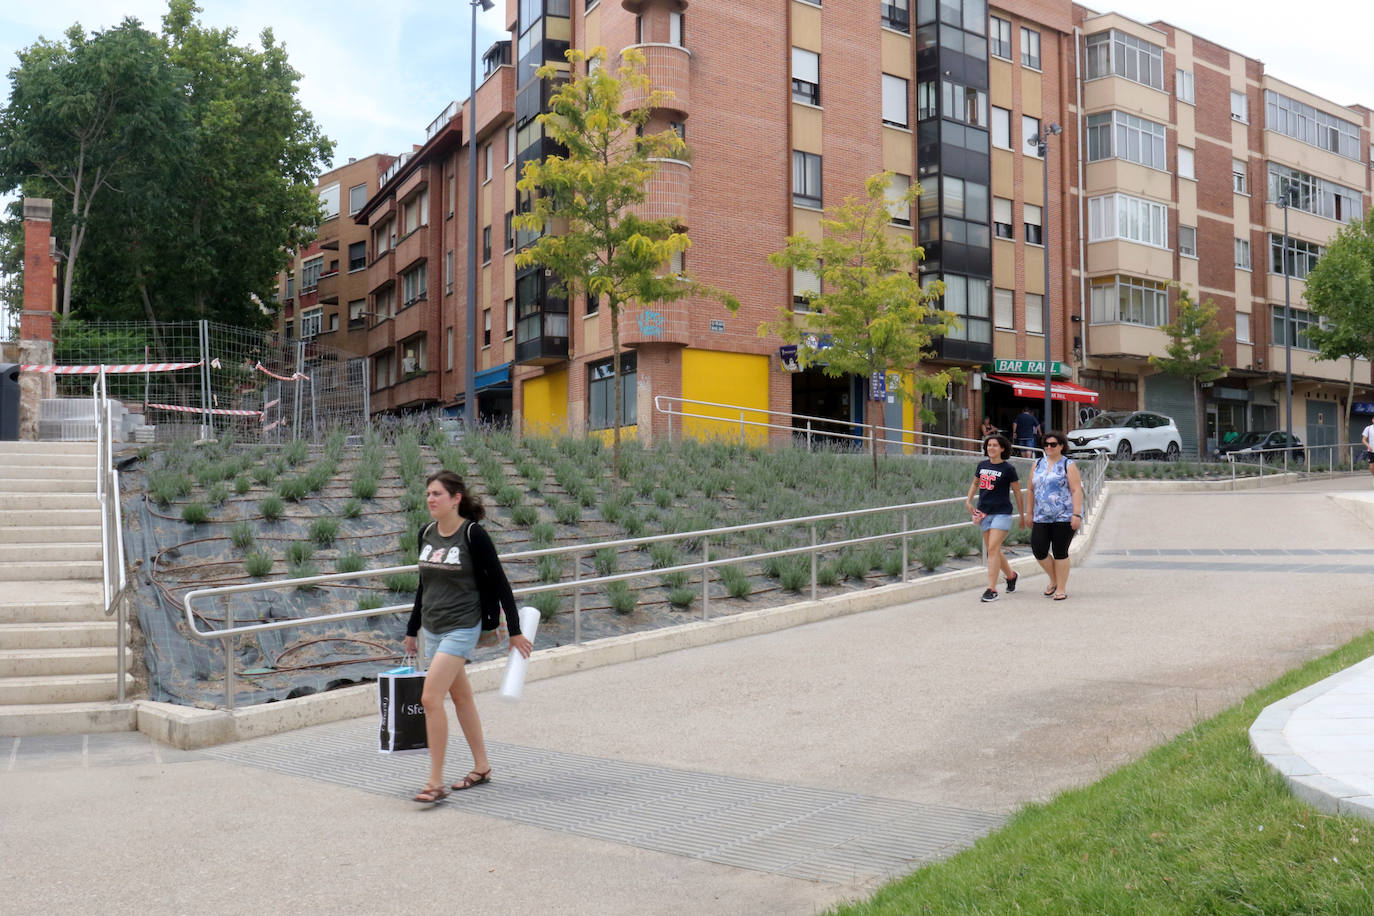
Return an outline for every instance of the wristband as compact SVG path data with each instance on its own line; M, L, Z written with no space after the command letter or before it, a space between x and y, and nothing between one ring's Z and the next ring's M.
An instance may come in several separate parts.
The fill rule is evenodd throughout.
M1080 518L1080 520L1083 516L1082 515L1078 513L1074 513L1071 517Z

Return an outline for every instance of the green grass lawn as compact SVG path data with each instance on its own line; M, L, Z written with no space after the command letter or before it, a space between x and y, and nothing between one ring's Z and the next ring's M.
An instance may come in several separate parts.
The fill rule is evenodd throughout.
M835 910L840 914L1288 914L1374 914L1374 823L1357 818L1328 816L1296 800L1279 777L1248 746L1248 727L1265 706L1374 654L1374 631L1283 677L1220 714L1093 785L1065 792L1048 803L1026 807L998 831L963 853L888 884L867 901Z

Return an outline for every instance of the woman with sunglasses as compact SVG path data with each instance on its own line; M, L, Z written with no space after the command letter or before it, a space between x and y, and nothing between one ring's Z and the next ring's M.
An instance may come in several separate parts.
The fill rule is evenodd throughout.
M1061 432L1051 431L1044 436L1044 455L1036 460L1028 489L1032 522L1031 543L1032 553L1050 578L1050 584L1043 594L1056 600L1067 599L1066 587L1070 569L1069 545L1082 523L1083 492L1080 474L1075 462L1064 454L1065 440Z
M998 600L997 586L999 573L1005 576L1007 593L1015 591L1018 580L1003 552L1002 545L1010 530L1013 518L1013 497L1015 502L1015 513L1024 527L1027 517L1023 506L1019 474L1009 460L1012 444L1004 434L994 433L983 441L985 460L980 461L966 498L966 505L973 519L979 523L986 549L988 586L981 598L982 603ZM977 507L972 501L976 493L978 497Z

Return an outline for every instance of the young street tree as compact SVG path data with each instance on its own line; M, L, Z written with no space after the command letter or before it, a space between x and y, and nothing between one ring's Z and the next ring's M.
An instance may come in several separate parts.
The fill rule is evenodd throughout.
M869 380L891 372L910 373L913 389L887 387L887 393L919 405L918 394L943 395L950 381L963 376L957 369L919 373L917 366L929 354L930 341L958 329L957 317L936 307L944 285L935 283L923 288L916 272L925 252L909 236L889 229L893 207L910 208L919 197L920 187L913 185L900 200L887 196L892 174L885 171L866 180L864 198L849 197L820 221L824 237L818 240L804 235L788 236L785 249L768 257L774 267L811 272L820 278L821 292L810 299L808 311L798 312L783 306L778 320L761 325L759 334L777 333L785 342L798 345L798 360L803 368L818 364L829 377L859 376ZM877 421L870 424L874 487L878 482ZM927 410L918 408L924 421L935 419Z
M1354 376L1357 359L1374 356L1374 210L1367 212L1363 220L1347 225L1327 248L1307 276L1304 298L1312 311L1323 319L1320 326L1309 327L1308 336L1322 360L1348 359L1350 366L1342 439L1349 435L1354 393Z
M673 129L643 134L653 108L667 100L667 94L651 89L643 55L635 50L623 51L618 69L608 68L606 48L598 46L589 53L574 49L566 52L570 67L544 65L537 76L557 84L545 112L537 117L546 135L566 152L526 164L517 186L522 198L514 224L519 230L544 233L515 257L518 266L540 265L552 271L564 292L581 291L604 301L611 317L614 401L612 474L619 480L622 415L620 314L627 308L677 300L690 294L712 296L737 309L735 299L669 271L670 260L689 246L688 236L670 219L645 220L635 213L657 168L655 158L685 158L686 144ZM640 103L622 114L622 101L628 94Z
M1180 288L1176 306L1177 312L1175 319L1162 327L1170 339L1163 357L1150 355L1149 363L1161 371L1190 380L1193 389L1198 459L1205 460L1206 440L1202 385L1224 376L1230 371L1224 362L1223 342L1231 330L1221 328L1216 320L1217 306L1210 300L1199 304L1185 289Z

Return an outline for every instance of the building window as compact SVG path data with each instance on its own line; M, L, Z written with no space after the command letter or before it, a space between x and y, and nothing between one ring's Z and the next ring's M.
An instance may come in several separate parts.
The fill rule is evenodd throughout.
M821 293L821 284L819 274L814 271L794 267L792 279L792 297L793 311L800 313L811 313L817 311L811 304L812 300Z
M446 294L452 294L454 290L453 270L454 266L454 251L450 250L445 252L444 267L444 285Z
M384 389L394 384L395 380L394 369L394 363L392 357L392 353L388 350L376 354L373 358L374 381L373 386L374 390Z
M427 299L427 275L426 264L422 262L414 269L402 275L403 287L403 307L408 307L416 303Z
M895 173L887 189L887 197L889 201L890 222L903 226L911 226L911 209L910 202L904 199L911 188L911 180L910 176Z
M349 188L349 215L356 215L365 205L367 197L367 184L361 184Z
M996 238L1009 239L1014 239L1014 227L1012 219L1012 200L994 197L992 203L993 234Z
M988 125L988 99L986 90L968 87L947 80L943 82L944 106L943 114L946 118L986 129Z
M1290 310L1291 320L1288 325L1289 333L1285 334L1284 319L1284 307L1276 304L1272 309L1272 344L1276 346L1287 346L1291 340L1291 347L1306 350L1316 350L1309 338L1309 331L1314 326L1319 326L1319 320L1308 310L1294 308Z
M395 285L388 285L383 289L378 291L373 298L373 315L378 321L392 317L394 312L395 290Z
M683 47L685 31L685 15L680 12L674 11L669 14L670 33L669 38L669 43L675 46Z
M450 171L447 176L447 213L448 217L453 217L455 210L455 173Z
M1235 335L1237 343L1252 343L1251 326L1251 314L1242 312L1235 312Z
M904 128L909 125L908 81L903 78L884 73L882 77L882 119L885 124Z
M1038 31L1023 27L1020 31L1021 45L1021 62L1023 66L1037 70L1041 69L1041 54L1040 35Z
M407 235L414 231L422 225L427 225L428 210L427 201L427 194L423 190L403 205L403 233Z
M1194 74L1191 70L1176 69L1176 95L1179 100L1193 105L1195 98L1194 81Z
M1002 289L994 289L994 324L997 329L1014 330L1014 295L1012 290Z
M1025 239L1026 244L1037 245L1043 244L1042 207L1035 205L1023 204L1024 217Z
M1289 236L1286 253L1284 246L1284 235L1270 233L1271 251L1270 272L1304 280L1323 252L1322 246Z
M491 240L491 227L488 225L483 228L482 235L482 261L485 265L490 262L492 253Z
M924 81L918 84L917 103L918 122L938 117L938 101L937 84L933 81Z
M337 331L339 326L339 316L337 312L332 312L329 316L328 325L328 329L331 333Z
M360 328L364 326L366 321L366 299L359 299L348 302L348 326L350 330Z
M815 154L793 150L793 204L818 208L822 207L822 157Z
M1168 322L1168 305L1167 290L1162 284L1128 277L1114 277L1094 281L1091 290L1091 319L1093 323L1125 323L1153 327L1158 327Z
M808 50L792 47L792 96L795 101L813 105L820 105L819 68L819 54Z
M1114 75L1163 91L1164 87L1163 48L1116 29L1088 36L1086 40L1087 78L1093 79Z
M995 16L989 16L989 51L995 57L1007 60L1012 60L1011 32L1011 22Z
M880 4L882 21L884 27L905 33L909 33L910 25L909 0L883 0Z
M325 220L336 218L339 214L340 206L340 185L336 182L320 190L319 199L321 203L322 217Z
M348 250L348 271L352 272L365 269L367 265L366 248L366 242L359 242L349 243Z
M1115 239L1136 242L1161 248L1167 248L1168 205L1123 194L1112 194L1088 199L1089 229L1089 241L1094 242Z
M516 150L516 129L514 124L507 126L506 133L506 165L509 166L515 162Z
M395 244L394 225L393 221L389 220L376 229L372 234L374 257L379 257L391 249Z
M449 326L446 330L446 354L445 359L446 371L453 371L455 363L455 332L453 327Z
M1111 111L1088 115L1088 161L1098 161L1111 158L1118 158L1160 170L1167 170L1164 126L1121 111Z
M301 339L309 339L315 337L321 332L322 314L322 309L317 308L312 310L302 311L300 319L300 333Z
M1265 90L1266 127L1308 144L1358 161L1358 151L1360 139L1360 126L1317 110L1311 106L1270 90Z
M1196 227L1179 225L1179 241L1178 246L1180 255L1184 257L1195 258L1197 257Z
M590 429L600 429L611 428L614 424L614 363L610 358L588 365L588 425ZM637 425L637 371L636 354L630 352L621 354L621 408L624 426Z
M1040 130L1040 123L1039 119L1022 115L1022 124L1023 151L1027 155L1037 158L1041 158L1039 146L1032 138L1038 137Z
M346 368L346 384L351 389L356 389L361 388L364 382L364 359L361 357L355 357L348 360Z
M301 276L301 288L302 292L317 288L323 265L323 257L320 256L303 261Z
M1299 210L1343 222L1359 218L1362 214L1362 196L1360 191L1337 184L1291 168L1270 162L1268 168L1269 201L1276 203L1282 201L1286 194L1289 205Z
M420 375L427 371L427 356L426 337L422 334L408 339L401 344L402 357L401 364L402 372L405 377Z
M966 340L977 343L991 343L992 336L991 294L990 280L954 274L946 274L938 278L945 283L945 294L941 301L940 308L953 314L958 318L958 327L952 329L945 334L947 339ZM937 278L928 276L924 282L931 282Z
M585 314L588 316L593 315L599 312L600 301L598 296L588 293L586 296Z
M989 202L987 185L962 179L946 177L938 180L938 187L943 193L943 201L942 212L943 216L975 220L981 223L987 219Z
M513 250L515 246L515 233L513 223L514 211L507 211L505 215L504 224L504 250L509 251Z
M1233 120L1248 123L1249 118L1248 113L1248 98L1245 92L1241 91L1232 90L1230 96L1231 116Z
M1025 329L1028 334L1044 335L1044 300L1042 294L1025 293Z
M294 322L289 320L284 323L283 337L287 340L294 340Z
M1180 178L1196 180L1194 158L1194 150L1190 148L1178 146L1178 174Z
M1235 238L1235 266L1240 269L1251 270L1251 249L1249 240L1239 238Z
M992 145L996 148L1013 149L1010 134L1010 122L1011 114L1009 110L993 106L991 110L991 117L990 121Z
M1233 159L1233 189L1235 193L1244 194L1248 194L1248 182L1247 165L1245 161L1240 159Z
M491 346L491 308L483 309L483 341L482 346L485 348Z
M513 298L507 298L505 301L505 330L504 337L508 340L512 338L514 334L515 322L515 307Z

